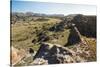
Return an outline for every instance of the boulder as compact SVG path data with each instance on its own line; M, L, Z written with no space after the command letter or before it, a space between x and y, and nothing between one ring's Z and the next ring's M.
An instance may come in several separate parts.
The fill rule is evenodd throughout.
M42 43L41 44L40 49L38 50L33 60L34 60L32 64L35 65L48 64L54 64L67 63L71 63L76 62L74 58L76 57L78 59L76 56L76 53L68 48L66 46L66 48L58 44ZM80 59L80 61L81 61L81 60ZM82 61L83 61L83 60L82 59Z

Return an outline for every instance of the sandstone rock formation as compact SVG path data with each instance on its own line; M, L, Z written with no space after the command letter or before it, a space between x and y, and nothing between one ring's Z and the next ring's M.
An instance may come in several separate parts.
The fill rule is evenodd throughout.
M23 49L19 50L13 47L10 49L12 50L11 55L11 64L14 65L20 61L25 55L25 51Z

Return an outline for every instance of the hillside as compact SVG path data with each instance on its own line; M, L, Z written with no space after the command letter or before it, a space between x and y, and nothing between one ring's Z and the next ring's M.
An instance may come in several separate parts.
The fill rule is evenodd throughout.
M69 63L82 62L96 61L96 16L89 16L78 14L71 14L67 16L60 15L49 15L33 13L25 13L27 14L21 13L13 13L11 19L11 46L12 46L18 50L19 52L23 52L20 50L24 50L25 51L25 55L24 56L20 61L13 65L33 65L50 64ZM65 52L65 53L62 52L66 51ZM51 57L51 61L50 59ZM12 51L13 53L13 50ZM55 62L52 62L53 61Z

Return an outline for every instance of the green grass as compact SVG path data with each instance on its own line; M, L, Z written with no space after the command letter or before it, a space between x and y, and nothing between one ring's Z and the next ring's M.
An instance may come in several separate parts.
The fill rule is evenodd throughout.
M55 44L59 44L63 46L67 43L69 35L70 34L69 29L64 29L64 31L56 32L57 33L53 32L49 32L49 35L54 35L55 34L58 39L57 39L52 36L51 38L53 39L49 40L50 43Z
M47 18L50 20L44 21L32 21L28 23L25 22L13 24L10 26L12 27L11 30L12 28L11 35L12 33L11 38L11 42L13 46L19 49L21 48L26 50L30 47L31 47L35 50L38 50L39 47L38 42L36 44L32 43L32 40L35 39L37 40L38 36L37 38L37 34L36 30L38 30L38 32L43 31L45 31L46 29L47 35L49 34L49 30L48 32L47 29L48 29L54 25L55 24L60 22L62 20L51 18Z

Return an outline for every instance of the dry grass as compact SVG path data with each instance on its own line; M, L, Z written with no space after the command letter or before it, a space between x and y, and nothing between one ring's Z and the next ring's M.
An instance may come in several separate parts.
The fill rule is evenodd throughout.
M23 22L21 23L12 24L11 27L12 27L11 30L12 30L11 33L12 34L11 37L11 42L13 46L19 49L22 48L26 50L28 49L28 47L32 46L30 47L34 48L34 50L37 50L39 46L38 47L38 43L34 44L32 42L33 39L37 39L37 38L36 34L37 36L36 30L41 31L42 31L44 26L44 29L47 29L55 24L60 22L62 20L51 18L50 17L48 21L32 21L28 23Z

